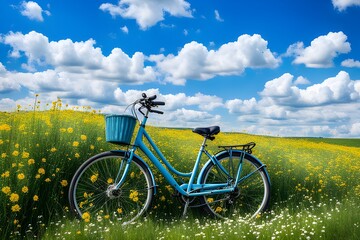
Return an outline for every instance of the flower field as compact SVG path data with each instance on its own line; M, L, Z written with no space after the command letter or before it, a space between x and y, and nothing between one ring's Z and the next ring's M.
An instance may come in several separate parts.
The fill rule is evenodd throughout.
M76 220L69 211L67 193L72 176L83 161L98 153L120 147L106 142L104 132L104 116L88 109L79 109L85 111L61 110L61 102L57 101L49 111L21 111L10 113L0 113L0 233L1 239L15 238L74 239L192 239L196 238L223 239L320 239L360 239L360 233L360 146L360 139L347 140L307 139L268 137L237 133L220 133L213 142L209 142L208 149L215 154L218 150L216 145L236 144L251 142L258 143L253 153L266 164L271 178L271 198L270 209L253 221L246 221L242 219L218 220L202 216L200 211L193 209L185 219L181 219L182 205L174 195L174 191L162 177L153 169L159 189L148 215L133 224L124 227L119 223L106 219ZM178 170L189 172L203 138L186 129L172 129L148 127L148 131L163 153Z

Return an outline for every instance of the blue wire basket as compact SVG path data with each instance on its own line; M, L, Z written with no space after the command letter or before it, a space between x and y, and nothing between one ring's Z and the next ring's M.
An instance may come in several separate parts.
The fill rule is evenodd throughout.
M128 115L107 115L105 118L106 127L105 131L106 137L106 141L112 143L122 145L129 145L133 134L136 123L136 118L132 116Z

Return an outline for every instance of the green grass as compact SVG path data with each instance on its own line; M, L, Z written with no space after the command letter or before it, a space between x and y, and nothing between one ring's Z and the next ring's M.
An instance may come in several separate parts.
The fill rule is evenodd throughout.
M208 143L208 150L213 153L219 151L217 145L239 144L253 141L257 143L253 154L266 164L271 178L271 201L269 211L254 221L246 221L242 219L216 220L201 215L201 211L190 211L187 219L181 219L182 205L173 195L173 190L167 190L168 183L154 170L156 182L160 187L148 215L131 225L124 227L118 222L110 222L105 219L88 223L74 219L68 208L67 192L72 176L81 163L91 156L104 151L120 147L105 142L104 127L104 116L92 112L60 111L58 102L51 111L39 112L0 113L0 189L0 235L2 239L41 236L45 239L195 239L199 238L230 239L238 239L244 237L248 239L320 239L359 239L360 235L359 202L360 196L360 156L359 139L280 138L236 133L222 133L217 136L216 140ZM189 171L202 141L201 137L186 129L153 128L149 126L147 130L169 160L178 170Z

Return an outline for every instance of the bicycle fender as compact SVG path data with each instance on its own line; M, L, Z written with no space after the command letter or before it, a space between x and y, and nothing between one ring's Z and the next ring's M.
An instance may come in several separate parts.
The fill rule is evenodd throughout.
M136 158L140 161L142 162L149 172L152 180L153 186L154 191L153 194L156 195L157 185L155 181L155 179L154 175L149 166L141 157L136 154L133 154L133 159L134 157ZM114 150L111 152L123 152L124 154L128 153L128 151L120 150Z
M266 168L266 165L264 164L257 158L253 155L246 152L245 153L245 155L249 156L251 158L260 166L264 166L263 169L267 176L270 186L271 184L268 172ZM212 159L209 159L204 165L202 169L201 169L199 174L197 183L200 184L200 180L201 180L207 166L213 162ZM224 154L228 154L228 152L226 151L221 151L213 156L217 158ZM244 153L244 151L240 150L232 150L232 152L235 152Z

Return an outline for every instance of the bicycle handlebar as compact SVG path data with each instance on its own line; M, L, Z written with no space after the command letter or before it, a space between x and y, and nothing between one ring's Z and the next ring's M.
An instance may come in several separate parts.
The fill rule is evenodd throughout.
M159 114L163 114L163 112L162 111L154 110L151 108L154 107L165 105L165 102L159 101L152 101L154 100L158 97L155 95L148 97L147 96L144 92L142 95L143 98L140 99L135 102L135 103L139 103L141 104L141 108L140 106L139 110L143 115L146 115L140 110L144 108L145 108L149 111L147 112L151 112Z

